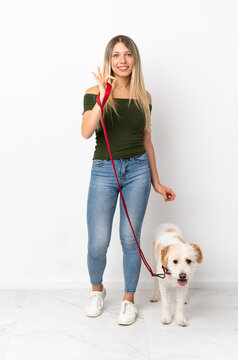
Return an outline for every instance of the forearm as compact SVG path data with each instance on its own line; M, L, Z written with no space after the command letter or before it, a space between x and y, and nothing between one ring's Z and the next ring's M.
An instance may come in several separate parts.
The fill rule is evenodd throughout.
M160 184L159 178L156 166L156 161L155 157L154 148L152 142L148 143L150 144L144 144L149 162L151 173L151 180L153 187Z
M83 137L87 139L91 137L96 129L98 125L101 118L101 110L100 106L96 102L93 108L87 114L87 111L83 117L81 128L81 133ZM102 99L100 95L100 101L102 104Z

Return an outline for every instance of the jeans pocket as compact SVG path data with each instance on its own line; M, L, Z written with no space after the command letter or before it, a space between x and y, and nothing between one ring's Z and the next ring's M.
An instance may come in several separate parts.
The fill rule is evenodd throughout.
M99 159L94 159L93 162L93 166L100 167L104 166L106 161L107 160Z
M134 163L139 163L137 164L146 163L144 162L148 161L147 153L145 153L143 154L132 158L132 159Z

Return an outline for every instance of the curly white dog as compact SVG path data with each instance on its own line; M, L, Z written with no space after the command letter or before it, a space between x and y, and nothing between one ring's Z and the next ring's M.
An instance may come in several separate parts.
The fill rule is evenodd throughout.
M203 259L202 253L198 245L193 243L186 243L183 238L181 231L177 225L165 223L158 226L154 233L153 239L152 258L153 273L165 273L164 278L160 278L154 277L154 289L153 294L150 299L150 301L154 302L159 300L159 289L160 291L162 306L162 315L161 322L164 324L168 324L172 322L170 299L170 294L171 288L176 288L176 303L175 320L178 325L187 327L188 323L184 315L184 303L186 303L186 298L188 290L188 281L192 278L198 262L201 263Z

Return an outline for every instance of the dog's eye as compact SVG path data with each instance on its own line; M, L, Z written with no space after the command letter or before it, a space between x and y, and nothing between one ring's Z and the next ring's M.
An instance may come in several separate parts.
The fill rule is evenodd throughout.
M186 261L189 265L192 261L190 259L186 259Z
M173 260L173 263L177 264L179 262L177 260Z

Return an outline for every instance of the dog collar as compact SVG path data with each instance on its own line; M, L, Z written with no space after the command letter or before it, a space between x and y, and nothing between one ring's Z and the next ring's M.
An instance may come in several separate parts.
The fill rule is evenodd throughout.
M162 264L162 268L165 274L170 275L171 275L171 274L167 268L168 267L164 267Z

